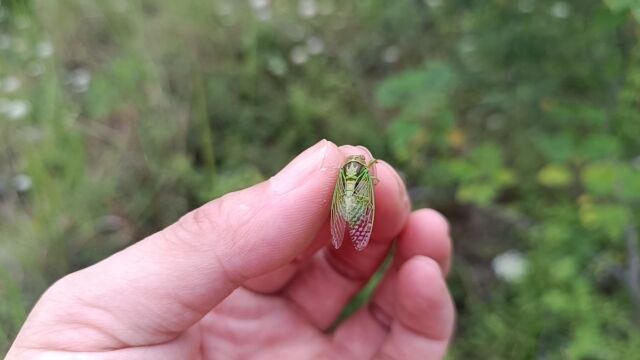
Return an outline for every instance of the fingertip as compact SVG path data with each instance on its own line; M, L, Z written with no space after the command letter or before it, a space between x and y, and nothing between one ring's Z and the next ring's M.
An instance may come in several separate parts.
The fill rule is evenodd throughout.
M453 330L454 310L453 303L441 273L439 265L433 260L425 256L414 256L406 262L399 270L397 281L397 292L396 313L398 318L405 326L434 340L445 340L449 338Z
M443 274L447 273L450 267L451 243L449 232L449 225L447 219L441 214L435 210L431 209L421 209L415 211L410 215L408 220L400 235L398 243L398 254L400 259L408 259L416 255L422 255L430 257L436 261L440 266Z
M330 182L335 180L334 177L342 161L342 155L335 144L327 140L323 139L299 154L293 159L282 169L276 174L269 179L267 188L271 190L271 195L282 196L295 191L313 190L309 186L313 187L322 184L323 190L327 190ZM308 180L320 179L314 182Z
M414 212L416 216L420 217L424 217L424 219L430 223L432 227L438 231L438 235L445 236L449 237L450 230L450 226L448 221L446 217L442 214L436 210L428 208L422 208L424 209L419 209Z
M440 269L438 264L432 259L426 256L416 255L409 259L400 267L398 275L399 277L398 284L400 290L406 293L402 295L419 295L429 293L426 284L433 285L435 282L438 286L444 283L440 275Z
M368 162L374 159L372 153L365 147L361 145L354 146L352 145L342 145L337 148L342 152L342 153L344 157L346 157L352 155L362 155L364 156L366 161Z
M368 148L362 145L356 145L357 148L361 150L367 154L372 161L374 159L372 154Z

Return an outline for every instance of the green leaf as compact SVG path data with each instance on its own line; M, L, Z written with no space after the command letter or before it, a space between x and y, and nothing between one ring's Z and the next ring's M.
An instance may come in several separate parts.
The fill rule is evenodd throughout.
M541 303L547 308L556 313L562 313L566 312L568 308L570 308L572 303L571 298L567 294L563 292L558 290L551 289L544 293L541 299Z
M512 171L511 170L506 168L501 169L495 173L495 177L494 178L497 183L501 186L505 186L512 185L516 182L516 174Z
M478 205L483 206L489 205L497 193L496 187L491 184L485 183L472 183L460 186L457 192L456 196L458 200L464 203L474 203Z
M422 132L420 124L412 121L404 120L396 120L389 127L390 141L392 150L397 158L402 161L406 161L410 159L412 152L412 144L416 136Z
M581 223L588 229L601 231L613 240L621 239L623 233L631 220L632 216L630 209L625 206L618 204L599 204L587 203L581 205L579 213Z
M619 189L621 198L629 200L640 200L640 170L633 168L629 166L620 175L620 185Z
M564 162L570 160L575 153L575 142L571 133L565 132L557 134L548 134L546 133L537 135L534 140L537 148L548 160L555 162Z
M640 199L640 172L628 164L613 162L600 162L588 165L583 169L581 175L583 183L588 192L597 196L614 196L615 198L627 201Z
M619 138L606 134L591 134L585 138L579 149L579 153L581 158L589 160L594 160L609 159L621 153Z
M584 168L581 175L585 188L591 193L595 195L604 196L613 195L614 185L617 175L618 167L612 163L596 163L588 165Z
M447 64L438 62L426 64L426 68L408 70L387 79L377 88L376 95L376 99L381 106L389 108L404 106L419 105L425 109L439 107L445 103L456 84L456 77L452 67Z
M470 155L470 161L483 171L484 174L487 174L495 172L503 166L503 155L501 150L495 143L486 142L474 149L472 151Z
M549 164L544 167L539 171L537 176L538 182L544 186L555 188L559 188L566 187L571 184L573 180L573 176L570 170L566 166L559 164Z
M616 12L630 11L633 16L640 22L640 3L636 0L604 0L605 4L612 10Z
M610 7L613 11L623 11L627 10L636 9L640 7L640 5L637 0L605 0L605 4Z

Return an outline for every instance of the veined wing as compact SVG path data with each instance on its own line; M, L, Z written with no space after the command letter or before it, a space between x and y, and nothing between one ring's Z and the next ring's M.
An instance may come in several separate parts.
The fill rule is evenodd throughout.
M346 214L344 214L345 204L345 177L344 170L341 168L339 174L334 191L331 208L331 236L333 245L337 250L341 245L343 240L346 224Z
M349 228L349 233L354 246L358 251L362 251L367 245L371 235L375 213L375 204L373 180L367 168L364 172L354 191L354 199L361 209L360 216Z

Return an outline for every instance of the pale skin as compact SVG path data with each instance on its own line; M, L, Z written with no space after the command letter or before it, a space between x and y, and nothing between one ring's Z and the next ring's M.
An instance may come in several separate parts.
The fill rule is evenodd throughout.
M454 309L445 281L450 261L451 243L447 221L435 210L421 209L412 212L403 182L392 167L383 161L375 163L378 181L375 188L376 216L370 243L364 251L358 253L347 240L338 251L330 246L329 214L331 198L339 167L347 155L362 154L370 161L372 156L363 147L341 146L323 140L301 154L279 173L265 182L212 201L187 214L174 224L90 267L64 277L47 290L35 306L7 355L7 359L412 359L442 359L453 331ZM389 252L394 239L397 246L393 263L369 303L332 331L328 331L350 299L363 287Z

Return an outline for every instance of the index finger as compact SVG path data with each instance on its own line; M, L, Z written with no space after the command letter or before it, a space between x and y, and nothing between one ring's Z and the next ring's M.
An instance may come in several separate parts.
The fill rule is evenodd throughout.
M170 340L195 323L247 279L276 269L291 261L311 242L328 215L332 187L342 155L333 143L323 140L300 155L270 180L244 190L229 194L187 214L180 221L95 265L67 276L52 287L35 307L17 339L18 344L22 338L38 339L39 344L21 344L26 347L42 347L53 349L81 343L83 347L66 350L92 351L130 346L140 346ZM37 335L42 324L50 324L45 337Z

